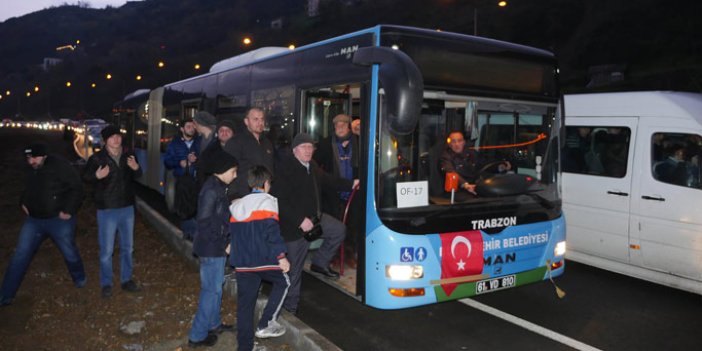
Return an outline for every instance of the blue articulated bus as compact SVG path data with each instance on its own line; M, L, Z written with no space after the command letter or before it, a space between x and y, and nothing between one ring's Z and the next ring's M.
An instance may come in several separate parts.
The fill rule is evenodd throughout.
M359 239L356 246L357 266L345 266L342 278L333 285L366 304L380 309L397 309L463 298L549 279L564 272L565 234L560 195L559 150L562 126L556 60L551 53L530 47L454 33L390 25L381 25L298 48L264 48L214 64L208 73L156 88L147 94L136 94L115 107L118 122L129 132L127 138L146 164L142 183L165 194L167 203L172 204L173 180L163 168L161 157L169 141L177 134L179 121L205 109L220 119L230 119L242 131L244 113L249 106L261 107L266 113L268 134L281 154L296 133L307 132L320 139L333 133L332 117L341 112L361 120L360 153L361 190L353 197L358 209L349 219ZM439 158L448 145L449 131L461 130L470 147L477 151L488 168L508 160L512 167L504 173L483 172L476 184L476 196L450 196Z

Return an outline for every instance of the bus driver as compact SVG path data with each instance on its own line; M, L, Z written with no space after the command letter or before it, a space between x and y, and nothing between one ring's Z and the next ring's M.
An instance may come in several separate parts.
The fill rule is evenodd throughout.
M441 173L445 175L448 172L455 172L459 175L459 180L458 184L460 189L465 190L468 194L458 197L459 201L464 200L477 195L475 191L475 183L481 176L480 172L481 168L490 163L482 157L478 151L473 148L466 148L466 142L462 131L455 130L450 132L448 136L448 146L441 155L439 162ZM508 161L504 161L500 166L500 170L507 171L511 169L511 163Z

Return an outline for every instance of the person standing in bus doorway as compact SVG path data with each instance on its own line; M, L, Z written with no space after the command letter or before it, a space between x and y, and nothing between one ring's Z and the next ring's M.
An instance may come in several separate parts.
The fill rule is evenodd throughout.
M329 263L335 255L346 234L346 227L338 219L322 212L320 196L322 189L333 192L350 190L358 185L358 180L353 181L334 177L320 170L312 158L314 151L314 139L308 134L302 133L295 136L292 143L292 155L287 157L277 165L278 173L274 181L272 195L278 198L280 209L280 224L283 237L286 242L291 269L289 274L291 285L283 306L289 312L296 313L300 296L301 277L306 255L311 243L305 239L305 233L309 233L315 226L315 222L321 225L323 243L312 259L311 270L329 279L338 279L340 275L329 267Z
M358 137L351 132L351 117L344 114L338 114L333 119L334 134L321 140L318 149L314 155L314 159L322 169L333 176L350 180L358 178ZM324 211L338 219L343 220L345 209L352 193L344 190L343 192L323 192L322 205ZM349 251L346 256L351 267L355 269L354 249L359 231L358 225L346 223L351 234L347 236L345 249Z
M217 335L225 331L233 331L233 326L222 323L220 312L222 299L222 290L228 245L230 237L229 226L229 201L227 197L227 187L237 176L237 159L221 150L216 150L208 162L202 165L203 171L212 175L207 177L199 193L198 200L197 220L198 230L193 242L193 254L198 257L200 265L201 290L199 297L198 308L189 335L189 347L213 346L217 340Z
M476 182L481 176L480 169L488 164L477 150L471 148L467 148L463 132L455 130L449 133L448 138L448 145L440 157L440 168L443 174L450 172L454 172L458 174L459 178L458 187L471 195L457 197L458 201L464 200L472 196L476 196L475 190ZM511 163L508 161L503 161L499 166L500 171L506 171L511 169Z
M100 270L100 281L102 297L107 298L112 297L112 286L113 280L112 259L116 234L119 233L120 267L120 280L122 290L129 292L136 292L141 290L132 278L133 262L133 245L135 193L133 181L143 173L134 154L123 150L121 131L113 125L108 125L101 132L105 144L104 148L90 157L85 166L84 180L94 184L94 200L97 212Z
M236 134L224 145L224 150L235 157L239 162L239 171L243 174L247 174L248 170L255 165L262 165L273 171L274 150L273 145L269 139L263 136L265 125L265 115L263 109L256 107L250 107L247 112L244 119L246 130ZM230 187L230 199L239 198L248 194L250 190L245 177L240 177L234 181Z
M231 212L230 228L231 236L231 247L230 264L236 268L237 294L237 334L238 350L247 351L254 349L253 341L254 335L259 338L280 337L287 329L278 323L277 319L290 284L287 274L290 268L290 264L286 257L286 244L281 236L278 220L278 203L276 198L268 194L271 186L272 174L265 166L258 165L251 168L248 173L248 184L252 190L250 194L234 201L229 208ZM273 284L269 297L254 334L254 311L262 280Z
M20 232L16 249L6 270L0 292L0 305L10 305L38 248L46 238L50 237L61 252L74 284L78 288L84 287L87 281L82 260L75 242L76 214L83 200L83 185L78 174L67 160L48 154L46 144L35 144L25 148L24 153L28 167L24 190L20 202L22 210L27 216Z
M360 138L361 130L361 123L360 118L355 118L351 123L351 128L352 132L356 137Z
M199 156L201 137L196 133L195 124L192 119L185 119L180 127L181 135L172 139L168 146L164 156L164 164L167 169L171 170L176 182L176 192L181 191L185 191L183 187L179 187L177 183L184 177L190 177L194 179L196 175L195 166ZM177 213L181 218L181 229L184 235L184 239L192 241L196 231L196 222L194 214L190 215L183 213ZM184 196L184 194L175 193L176 198Z

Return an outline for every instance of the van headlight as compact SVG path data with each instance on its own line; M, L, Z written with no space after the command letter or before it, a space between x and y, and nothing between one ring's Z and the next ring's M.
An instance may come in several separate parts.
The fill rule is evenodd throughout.
M419 265L386 265L386 276L392 280L405 280L418 279L423 278L423 266Z
M557 256L563 256L566 252L566 243L565 241L561 241L556 244L554 251L554 255Z

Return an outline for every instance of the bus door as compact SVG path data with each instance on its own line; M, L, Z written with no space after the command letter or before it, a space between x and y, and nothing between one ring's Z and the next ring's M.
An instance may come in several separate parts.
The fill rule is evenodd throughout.
M330 142L331 137L335 132L332 118L339 114L345 114L357 119L368 113L363 101L365 85L360 83L339 84L303 90L302 95L301 131L312 135L318 143L317 151L320 147L319 142ZM341 205L341 209L337 211L339 220L346 219L347 235L343 246L332 263L333 268L343 274L341 278L332 285L354 297L359 298L363 289L363 268L365 228L365 218L364 209L366 191L362 189L351 195L350 200L342 201L340 193L337 200L332 194L324 201L322 210L326 213L331 213L329 206ZM365 157L361 157L363 153L364 145L360 138L352 134L352 138L356 138L359 145L357 158L359 175L365 174ZM311 246L312 250L317 249L322 242L314 242ZM366 128L362 121L362 129ZM344 259L340 260L343 252Z
M614 117L602 118L574 117L566 128L566 147L563 158L563 207L568 223L568 244L573 250L623 263L629 263L630 257L630 237L630 209L632 198L632 180L634 172L633 164L635 139L637 127L637 117Z

